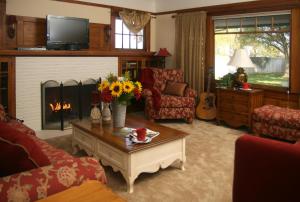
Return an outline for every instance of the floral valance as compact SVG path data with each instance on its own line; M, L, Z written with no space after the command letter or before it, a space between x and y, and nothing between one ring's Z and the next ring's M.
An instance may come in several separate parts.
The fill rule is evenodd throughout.
M149 21L151 17L150 13L145 12L126 10L124 10L119 12L119 16L120 16L124 23L128 28L131 32L135 33L135 34L141 31L146 25Z

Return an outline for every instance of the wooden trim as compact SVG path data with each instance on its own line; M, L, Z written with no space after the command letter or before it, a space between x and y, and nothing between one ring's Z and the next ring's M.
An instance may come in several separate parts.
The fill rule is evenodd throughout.
M114 9L118 9L120 10L125 8L126 9L134 10L139 11L148 12L150 11L139 10L130 8L122 7L114 6L105 4L101 4L97 3L86 2L75 0L52 0L55 1L70 3L84 5L91 6L100 7ZM155 14L151 12L149 12L152 14Z
M206 31L206 48L205 65L205 69L204 74L205 72L204 79L205 77L204 84L204 89L207 89L207 84L209 68L210 68L214 69L215 57L214 59L215 52L215 48L214 25L214 21L213 21L211 16L207 16ZM212 92L214 88L215 90L215 80L216 79L212 78L211 86Z
M151 33L151 24L150 26L151 22L151 18L150 20L146 26L145 25L144 32L144 49L147 53L148 52L150 51L150 47Z
M292 9L292 13L291 18L292 16L291 25L291 41L290 46L291 50L290 59L290 89L292 93L300 93L300 84L299 80L300 70L300 56L299 58L300 52L300 35L299 37L300 29L300 8L296 8L298 9Z
M10 116L15 117L16 117L16 80L15 63L15 57L11 57L10 59L9 57L9 64L8 73L9 77L8 84L8 96L9 110L8 112Z
M288 87L272 86L268 85L254 84L250 83L251 87L255 89L260 89L273 91L278 92L286 92L290 89Z
M298 0L257 0L259 1L254 1L238 3L227 4L211 6L201 7L192 8L188 9L173 10L164 12L156 12L155 15L162 15L176 13L194 12L199 11L207 11L208 15L216 16L221 15L231 14L248 13L267 11L280 10L285 10L300 7L300 1Z
M16 117L16 96L15 92L16 87L14 86L16 85L15 78L16 80L15 71L15 57L0 57L0 62L8 63L8 114L13 117Z
M78 56L105 57L109 57L130 56L135 56L139 57L152 56L154 55L154 52L136 51L120 51L114 50L110 51L92 50L69 51L52 50L38 51L28 51L8 50L3 50L1 51L0 52L0 56L32 56L30 57L38 56L36 57L43 56Z
M4 49L5 45L5 26L6 22L5 24L6 18L6 1L4 0L0 0L0 49Z

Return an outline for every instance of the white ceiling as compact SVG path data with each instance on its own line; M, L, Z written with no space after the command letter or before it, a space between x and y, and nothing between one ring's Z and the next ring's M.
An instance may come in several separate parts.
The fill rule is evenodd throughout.
M81 0L81 1L97 3L122 7L153 12L159 12L175 10L182 9L190 8L207 6L225 4L252 1L250 0Z

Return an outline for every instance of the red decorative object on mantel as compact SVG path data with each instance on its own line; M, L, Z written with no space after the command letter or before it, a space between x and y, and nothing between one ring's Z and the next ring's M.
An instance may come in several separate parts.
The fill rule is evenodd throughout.
M160 61L159 62L161 67L165 68L165 57L167 57L171 56L171 55L167 49L168 48L160 48L158 52L156 52L154 56L159 57L160 59Z

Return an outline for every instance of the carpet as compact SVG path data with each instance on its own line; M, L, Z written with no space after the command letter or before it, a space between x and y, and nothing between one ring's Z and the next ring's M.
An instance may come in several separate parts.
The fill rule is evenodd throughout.
M243 131L231 129L223 126L218 126L213 123L196 120L191 124L187 124L183 122L159 122L163 125L184 131L190 134L186 140L186 154L187 160L185 166L185 172L173 167L167 168L151 174L145 173L141 174L136 180L134 184L134 193L130 194L126 192L126 183L122 176L119 172L115 173L110 167L104 167L107 175L108 185L111 189L122 197L132 202L179 201L220 202L232 202L232 191L234 152L235 141L240 135L244 133ZM72 152L71 143L71 135L56 138L48 139L47 142L70 153ZM85 152L80 152L75 156L84 156Z

